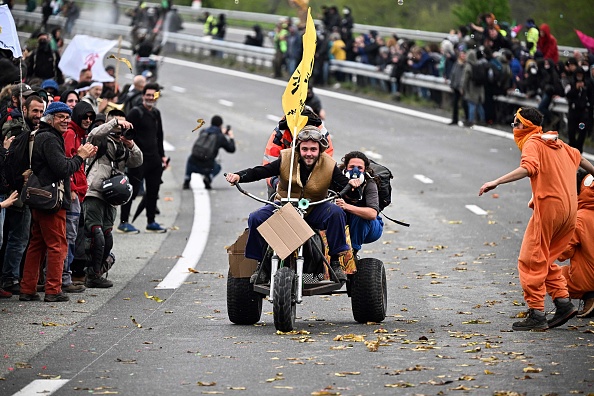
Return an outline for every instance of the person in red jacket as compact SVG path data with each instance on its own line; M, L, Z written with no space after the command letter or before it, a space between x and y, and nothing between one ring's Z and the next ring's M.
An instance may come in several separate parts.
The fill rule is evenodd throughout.
M517 331L542 331L562 325L577 314L575 306L571 303L566 280L563 276L561 268L554 262L564 250L571 239L575 226L577 213L576 172L580 165L590 173L594 172L594 166L575 149L560 140L556 131L543 133L542 128L543 115L536 108L520 108L515 114L513 126L514 139L521 152L520 166L507 174L484 184L479 191L479 196L503 184L529 177L533 195L529 205L533 212L524 235L518 259L519 278L524 292L524 298L529 308L528 317L524 320L513 323L512 330ZM556 307L555 316L547 321L545 311L545 296L548 292Z
M577 313L577 317L588 318L594 316L594 245L592 241L594 237L594 176L580 169L578 173L577 187L578 197L578 208L576 226L573 236L565 250L557 260L562 261L570 259L570 265L562 266L562 271L567 283L567 287L571 298L582 299L583 309Z
M81 214L81 206L88 188L87 180L83 163L70 178L71 192L71 204L66 216L66 229L68 245L68 253L64 264L64 268L62 278L62 289L64 292L77 293L86 290L83 285L73 284L72 277L71 265L73 261L77 243L84 243L84 238L77 238L78 232L79 222ZM66 157L70 158L75 156L84 139L89 128L96 118L93 108L89 103L81 101L74 106L72 114L72 118L68 125L67 131L63 134Z
M538 50L542 52L544 59L552 59L556 65L559 61L559 55L556 38L551 34L549 25L545 23L540 25L539 32L539 37L537 45Z

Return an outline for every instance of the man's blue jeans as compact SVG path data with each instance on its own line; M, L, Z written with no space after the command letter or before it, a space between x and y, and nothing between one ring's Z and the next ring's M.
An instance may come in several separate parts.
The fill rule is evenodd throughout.
M326 230L326 234L329 247L329 254L332 256L350 249L346 242L345 228L346 224L346 216L343 210L333 203L326 202L322 204L314 206L305 218L305 220L312 228L320 230ZM267 220L274 212L274 206L269 204L251 213L248 219L248 226L250 230L246 244L245 257L259 261L263 259L264 248L266 243L264 239L257 230L257 227Z
M206 167L199 165L192 161L192 157L190 155L186 163L186 168L184 180L190 182L192 173L197 173L205 176L208 175L210 176L211 180L222 170L221 165L215 160L212 167Z
M350 215L348 219L351 244L353 249L358 251L361 250L363 244L371 243L376 241L381 237L383 230L383 219L379 216L375 219L371 220L367 220L355 215Z
M29 207L25 207L20 209L15 209L7 208L5 214L5 222L8 231L6 245L4 260L2 271L3 285L7 286L18 282L20 278L20 266L23 255L28 245L31 223L31 213Z

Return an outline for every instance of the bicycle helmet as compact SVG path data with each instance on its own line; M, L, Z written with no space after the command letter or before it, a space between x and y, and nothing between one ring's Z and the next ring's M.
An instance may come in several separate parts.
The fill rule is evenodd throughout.
M102 184L101 189L103 197L110 205L122 205L128 202L132 198L133 189L126 175L120 174L122 175L117 175L103 181Z
M299 133L297 136L297 149L300 143L304 141L309 141L309 140L317 142L320 144L320 153L322 153L329 147L329 143L323 133L317 127L310 125L306 125Z

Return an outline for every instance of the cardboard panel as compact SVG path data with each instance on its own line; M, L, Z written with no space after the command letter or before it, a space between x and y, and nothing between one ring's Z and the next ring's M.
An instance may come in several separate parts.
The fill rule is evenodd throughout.
M249 232L247 228L238 238L234 244L227 248L229 263L229 268L231 276L235 278L249 278L255 271L257 267L257 260L249 259L244 256L246 243Z
M291 204L288 203L275 213L265 222L258 227L258 230L267 243L271 246L281 259L285 259L295 250L306 242L310 238L314 235L314 231L310 227Z

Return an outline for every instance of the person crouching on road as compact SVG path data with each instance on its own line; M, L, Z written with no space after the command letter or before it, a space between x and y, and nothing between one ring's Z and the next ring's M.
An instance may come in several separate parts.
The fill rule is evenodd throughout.
M282 150L278 159L266 165L246 169L236 173L226 174L226 180L232 184L239 182L252 182L274 176L279 176L279 183L277 189L277 200L287 197L289 184L291 182L291 198L304 198L317 201L327 197L329 188L333 186L335 191L341 191L348 183L354 188L361 186L361 181L357 179L348 179L342 173L332 158L323 152L328 146L328 142L318 128L314 126L306 126L297 135L295 155L292 160L294 172L290 180L290 170L292 149ZM331 261L331 267L341 282L345 282L347 278L341 266L339 257L347 252L350 248L346 242L345 228L346 224L346 215L344 211L333 203L327 202L310 208L305 217L305 221L313 228L326 231ZM261 264L266 242L256 229L273 214L274 206L269 204L251 213L248 220L249 234L246 245L245 257L257 260ZM251 282L264 282L268 279L257 279L257 275L252 277ZM258 269L255 273L265 273Z
M348 179L358 179L363 183L356 189L354 189L345 195L343 199L337 199L335 203L347 213L347 223L349 226L350 238L354 256L362 248L362 244L375 242L381 237L383 230L383 223L382 219L379 215L380 210L379 203L378 187L377 183L373 178L373 172L370 168L370 162L367 156L361 152L357 151L352 151L344 156L343 162L339 167Z
M85 270L86 275L85 286L91 288L105 288L112 287L113 283L104 277L103 265L110 255L113 244L113 227L116 220L117 211L116 207L106 201L102 191L102 182L111 177L114 170L123 173L126 168L136 168L142 165L143 159L143 153L133 141L124 137L123 132L132 129L133 125L125 119L125 113L120 110L111 110L108 115L106 123L95 128L88 135L88 142L94 144L100 148L95 156L89 159L86 169L89 187L83 203L86 242L90 260L87 262Z
M89 143L80 146L75 157L66 158L63 135L67 130L72 112L68 106L61 102L53 102L48 106L40 123L40 127L35 136L31 160L31 168L43 184L56 183L63 179L64 185L64 197L61 209L56 214L37 209L31 209L32 220L30 241L25 260L19 300L24 301L31 301L40 300L40 296L36 292L40 263L46 257L46 277L44 302L57 302L68 301L69 297L61 290L62 282L62 272L67 253L68 247L66 236L66 210L69 209L71 193L70 184L70 178L81 165L85 159L96 153L97 147Z
M479 196L494 189L499 185L530 177L533 196L529 204L533 212L526 229L519 254L518 263L519 276L525 299L529 308L528 317L524 320L513 323L512 330L517 331L540 331L560 326L576 315L577 310L570 300L566 281L562 274L561 267L554 262L565 249L570 241L574 231L577 213L576 172L579 165L593 175L594 167L589 161L582 157L577 149L571 147L560 140L557 132L542 133L543 115L536 108L519 108L515 115L513 126L514 139L521 152L520 166L507 174L484 184L479 191ZM546 293L552 296L556 309L554 317L547 321L544 310Z
M567 287L571 298L581 299L583 303L583 309L577 313L577 317L584 318L594 317L594 246L592 242L594 235L594 176L581 169L578 172L577 184L578 200L578 207L576 225L573 236L565 250L557 260L562 261L570 259L570 265L562 266L562 272L567 282Z

